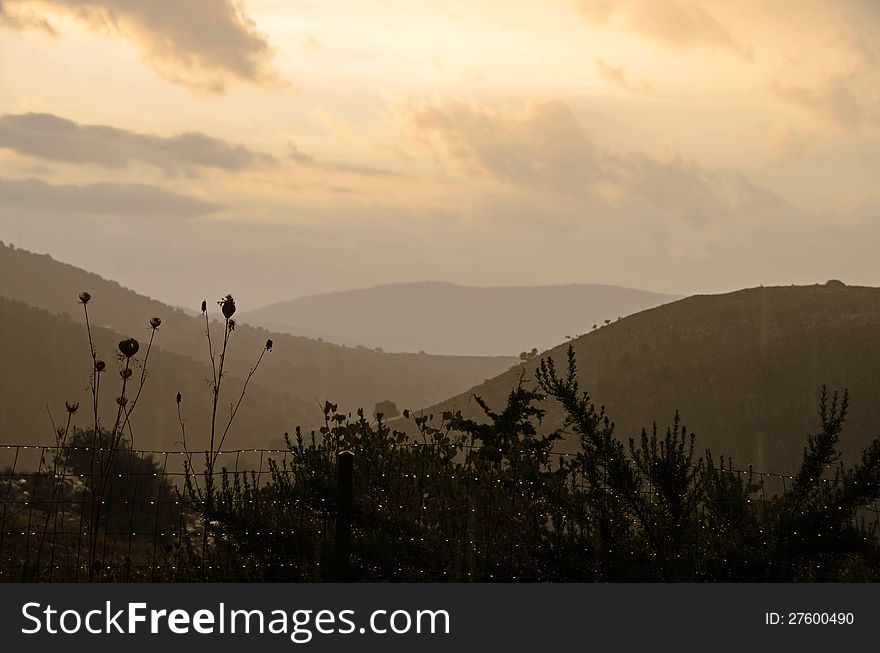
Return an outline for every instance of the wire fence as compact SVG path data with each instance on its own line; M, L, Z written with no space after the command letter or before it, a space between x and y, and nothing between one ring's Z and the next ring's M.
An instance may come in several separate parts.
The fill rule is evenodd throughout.
M60 446L0 445L0 581L38 580L57 581L118 580L183 581L233 575L230 545L236 536L249 537L252 532L231 533L210 521L205 525L204 500L187 491L187 477L198 484L198 475L186 471L187 464L195 470L208 452L140 450ZM291 452L285 450L228 450L217 454L217 471L238 479L245 475L258 487L263 485L270 461L284 464ZM321 509L326 497L297 497L296 506ZM113 461L102 470L102 456L107 462L112 455ZM264 535L255 529L253 536ZM282 534L266 533L270 537Z
M204 468L207 452L107 449L85 447L0 445L0 581L75 581L319 580L512 580L581 578L582 570L567 567L582 549L587 556L590 514L564 497L573 496L550 476L516 476L488 473L450 463L438 464L430 448L408 444L408 455L355 467L356 451L347 459L330 452L311 452L309 459L292 449L245 449L217 453L213 478L196 471ZM794 476L748 470L724 470L750 490L740 497L744 509L766 520L790 488ZM860 506L854 518L864 537L877 537L880 505ZM720 536L697 525L690 555ZM700 561L684 559L679 563L692 573ZM585 480L560 480L586 492ZM624 561L631 541L617 540ZM553 457L565 459L576 454L558 451ZM641 491L650 499L654 490L648 486Z

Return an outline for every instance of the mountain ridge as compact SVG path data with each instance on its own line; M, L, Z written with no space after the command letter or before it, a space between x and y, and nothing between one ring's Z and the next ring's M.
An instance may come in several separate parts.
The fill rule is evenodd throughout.
M576 283L535 286L470 286L440 281L419 281L398 283L309 295L245 311L241 318L247 322L289 326L291 330L308 328L389 351L421 351L449 355L515 355L534 348L546 349L571 335L587 332L593 325L674 300L679 297L613 285ZM351 324L344 320L339 309L342 305L351 306L359 320Z

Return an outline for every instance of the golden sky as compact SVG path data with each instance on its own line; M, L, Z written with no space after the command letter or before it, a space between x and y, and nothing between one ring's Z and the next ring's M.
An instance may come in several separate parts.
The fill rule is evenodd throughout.
M187 305L212 292L237 292L252 306L309 293L388 282L432 279L483 285L600 282L678 293L719 291L760 284L812 283L834 277L853 283L879 285L880 209L880 4L872 0L360 0L354 1L202 0L0 0L0 239L82 266L163 300Z

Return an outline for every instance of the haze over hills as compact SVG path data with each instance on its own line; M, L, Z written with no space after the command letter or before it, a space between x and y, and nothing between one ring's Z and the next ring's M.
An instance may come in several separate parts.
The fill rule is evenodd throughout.
M385 285L368 288L308 296L244 312L242 320L299 334L304 329L327 334L326 339L343 343L355 342L389 351L426 352L437 354L480 355L515 355L533 348L543 350L610 320L675 300L675 296L607 285L581 284L514 287L475 287L437 282L419 282Z
M310 414L306 408L328 399L352 411L363 405L370 412L377 401L393 400L400 406L422 406L444 399L511 366L515 359L506 357L466 357L379 353L365 348L350 348L238 324L233 335L228 364L232 375L245 375L269 337L275 341L273 351L266 356L255 379L247 401L267 400L272 395L291 400L291 406L267 413L265 420L252 420L248 437L253 445L264 445L281 434L278 428L292 429L294 418L306 420ZM21 351L29 351L32 359L15 374L5 374L3 378L39 398L41 404L73 398L49 392L44 377L53 373L53 356L87 356L82 310L76 299L80 290L88 290L92 295L89 312L92 323L113 331L113 338L134 336L143 342L148 336L150 316L158 315L164 320L155 344L165 353L178 356L174 365L190 368L182 377L208 379L208 352L204 336L205 320L143 296L89 272L22 250L3 245L0 249L0 295L50 313L28 312L28 319L3 327L8 356L16 353L16 343L22 342ZM208 293L210 314L219 316L216 300L226 289L217 289ZM75 364L69 364L64 375L84 387L88 376L74 374ZM176 392L177 388L151 382L147 391ZM36 417L41 424L46 418L42 407ZM158 358L153 370L158 376L161 362ZM208 385L204 384L204 396L209 396ZM4 411L10 410L4 398ZM112 348L103 355L110 357ZM19 431L20 437L30 436Z
M698 452L710 447L714 454L730 455L741 469L752 463L757 471L788 472L799 462L807 433L818 429L817 399L822 385L851 391L850 414L841 444L848 456L860 451L880 430L880 288L846 287L836 281L825 285L790 287L756 288L721 295L695 296L633 315L574 340L582 389L588 390L597 406L604 404L617 427L616 434L626 441L656 420L664 429L678 408L687 427L697 435ZM532 380L538 360L531 360L426 411L435 413L455 406L471 417L481 414L471 395L481 395L493 408L503 407L508 393L522 375ZM558 366L565 366L567 345L560 345L543 354L552 355ZM543 422L548 429L561 425L561 413L554 408Z
M733 456L736 465L774 472L788 472L799 458L806 433L816 428L816 400L821 386L850 389L853 401L842 448L852 454L880 431L880 376L880 289L829 285L749 289L722 295L696 296L637 312L573 340L583 384L597 403L606 405L621 438L636 436L654 420L664 426L679 408L689 429L697 433L699 447ZM195 447L204 432L210 393L203 319L147 298L87 272L36 254L0 246L0 312L0 353L6 370L0 388L0 432L6 442L45 443L52 437L45 406L59 418L66 400L88 405L88 350L77 293L84 288L93 294L89 309L101 354L110 363L117 341L130 335L146 342L149 318L158 314L163 320L150 366L152 372L135 420L141 447L170 447L180 438L174 395L180 389ZM433 406L432 413L454 406L473 416L480 414L470 396L476 392L498 408L521 375L532 379L537 359L513 366L513 358L380 353L364 347L352 348L238 324L229 358L229 387L237 388L269 337L276 342L252 383L228 446L267 446L298 424L311 428L320 420L318 404L327 398L349 411L389 399L403 407ZM342 308L355 295L339 325L366 323L369 315L363 302L378 289L338 294ZM521 319L537 315L552 325L556 314L521 301ZM447 311L477 332L486 327L460 308ZM547 352L563 365L567 343L559 342ZM552 409L544 423L550 428L559 423L560 413ZM509 329L499 328L499 339L517 327L517 318L509 315ZM452 286L451 293L524 289L470 289ZM570 291L596 291L596 287L570 287Z

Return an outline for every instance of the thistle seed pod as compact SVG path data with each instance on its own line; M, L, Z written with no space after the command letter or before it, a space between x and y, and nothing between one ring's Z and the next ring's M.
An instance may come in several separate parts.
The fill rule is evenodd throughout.
M162 322L161 318L155 316L150 319L150 324L151 328L155 330L156 329L160 326Z
M234 299L232 295L228 294L218 302L221 308L221 312L226 319L230 319L234 314L236 310L236 307Z
M127 358L133 357L139 351L139 344L137 340L133 338L129 338L119 342L118 347L120 352Z
M81 303L85 305L86 304L90 301L91 297L90 292L89 294L87 291L83 291L79 293L79 299Z

